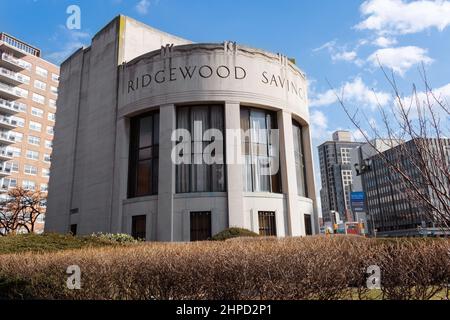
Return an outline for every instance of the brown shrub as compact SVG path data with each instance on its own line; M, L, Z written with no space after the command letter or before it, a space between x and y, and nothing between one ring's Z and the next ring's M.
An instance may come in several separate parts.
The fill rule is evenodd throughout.
M445 290L450 276L450 265L449 258L450 240L425 241L411 240L385 241L343 236L339 237L317 237L282 239L271 238L261 239L248 238L219 242L185 243L172 244L158 243L139 244L127 247L95 248L40 254L33 253L0 255L0 298L47 299L227 299L231 300L248 299L348 299L355 298L364 299L370 297L370 291L366 288L367 266L378 265L382 271L382 296L387 299L430 299ZM81 269L81 290L70 290L66 288L66 270L69 265L78 265Z

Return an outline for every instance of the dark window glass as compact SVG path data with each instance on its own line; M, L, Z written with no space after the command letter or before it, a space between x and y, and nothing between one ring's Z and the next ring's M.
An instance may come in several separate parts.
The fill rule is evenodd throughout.
M146 218L145 214L140 216L133 216L132 219L132 237L136 239L140 239L145 240L146 238Z
M303 143L303 139L302 128L297 122L293 121L293 131L294 151L296 171L297 183L297 191L299 196L307 197L306 173L305 168L305 163Z
M260 212L258 213L259 223L259 234L262 236L275 236L277 235L276 230L276 225L275 212Z
M78 235L77 234L77 224L71 224L70 227L70 233L74 236Z
M190 237L191 241L204 241L210 239L212 235L211 232L211 212L190 212Z
M279 164L279 154L274 154L278 149L278 145L273 145L271 140L271 134L274 134L269 130L277 129L277 122L276 113L261 109L241 108L241 128L245 134L241 138L241 147L245 160L245 164L243 169L244 191L251 192L262 192L281 193L281 182L280 169L276 174L272 175L267 174L271 157L278 157Z
M304 215L305 231L306 235L313 235L312 226L312 221L311 216L310 214L306 214Z
M190 148L183 148L188 155L184 154L185 157L190 159L190 163L184 163L176 166L176 193L183 193L208 192L222 192L226 191L225 182L224 149L224 140L223 142L224 130L223 106L217 105L213 106L201 106L179 107L177 110L177 129L186 129L190 134L191 138L190 143ZM222 159L220 163L208 164L204 162L204 152L211 154L207 147L213 142L222 147L219 150L215 149L211 156ZM205 132L210 129L220 130L222 136L222 140L216 140L220 137L205 135ZM184 141L180 138L177 144L188 143L190 141Z
M150 195L158 194L158 176L159 154L159 112L155 112L147 114L131 119L130 138L130 148L129 183L128 194L129 198Z

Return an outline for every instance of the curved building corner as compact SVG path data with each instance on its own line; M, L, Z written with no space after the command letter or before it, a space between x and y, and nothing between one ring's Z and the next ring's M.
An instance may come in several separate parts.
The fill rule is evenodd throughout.
M48 203L46 231L88 234L95 232L126 233L153 241L188 241L203 240L229 227L247 228L263 235L286 236L301 236L318 233L318 223L315 208L315 193L307 95L306 76L285 56L238 45L232 42L197 44L153 29L127 17L119 16L95 36L90 47L76 52L62 65Z

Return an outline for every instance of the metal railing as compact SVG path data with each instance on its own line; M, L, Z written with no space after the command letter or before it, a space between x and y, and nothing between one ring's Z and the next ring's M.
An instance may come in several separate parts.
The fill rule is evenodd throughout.
M0 107L8 109L14 111L19 112L23 109L26 109L26 105L22 103L10 101L0 98Z
M31 69L32 64L21 59L16 58L11 55L6 53L2 53L1 57L2 59L3 60L15 65L21 68L29 70Z
M15 80L24 84L28 84L30 83L30 79L19 73L14 72L10 70L0 67L0 74L1 74L11 79Z

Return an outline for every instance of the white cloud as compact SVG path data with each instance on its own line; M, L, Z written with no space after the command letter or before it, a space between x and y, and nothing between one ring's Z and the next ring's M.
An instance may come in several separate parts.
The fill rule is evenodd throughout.
M325 49L333 49L336 45L337 41L335 40L331 40L333 41L330 41L317 48L313 49L313 52L317 52Z
M379 63L383 66L390 68L395 72L402 76L413 66L420 63L429 64L434 60L427 56L428 51L425 49L413 46L405 46L407 47L386 48L375 51L367 60L373 64L373 66L378 67Z
M356 49L361 45L359 44L354 50L347 50L347 46L337 46L337 40L333 40L328 42L317 48L313 49L313 52L318 52L326 49L329 53L333 62L342 61L355 63L356 65L361 66L363 62L358 56Z
M64 25L58 26L58 30L55 34L50 40L57 42L60 50L51 52L45 56L45 58L56 64L60 64L62 62L66 59L77 50L87 45L90 41L91 37L89 33L76 30L69 30Z
M150 6L150 0L141 0L136 4L135 8L139 14L144 15L148 13Z
M357 59L357 53L354 51L345 51L341 52L338 52L332 55L332 60L335 61L340 61L338 60L344 61L351 62Z
M431 90L433 95L437 100L448 108L449 106L450 108L450 83L445 85L438 88L434 89ZM421 104L424 103L426 104L429 97L429 102L433 105L437 103L434 99L430 94L429 92L420 91L416 93L417 97L417 98ZM403 98L404 104L405 106L409 106L411 101L415 100L416 97L410 96Z
M328 138L329 136L329 131L327 130L328 126L328 121L324 113L320 111L316 110L314 110L310 115L310 121L312 132L312 138L314 139L323 140Z
M359 23L356 28L361 30L365 29L375 31L381 34L407 34L416 33L431 28L437 28L440 32L450 25L450 1L444 0L421 0L415 1L393 0L368 0L363 3L360 8L361 13L366 19Z
M391 98L390 94L382 91L375 91L366 86L360 77L356 77L352 82L346 82L339 88L334 91L330 89L322 93L316 94L310 101L310 106L314 107L327 106L338 102L335 92L346 102L355 103L359 106L366 107L373 109L379 104L383 106L389 102Z
M397 44L397 40L394 38L392 38L381 36L379 37L373 41L373 44L377 46L385 48Z

